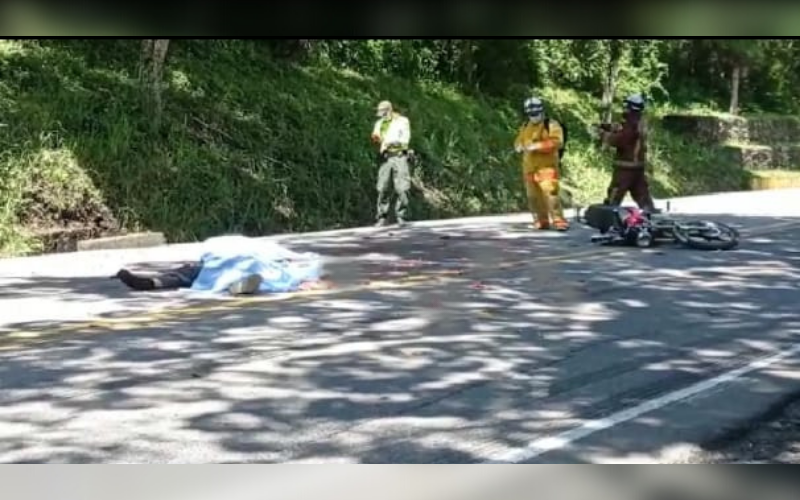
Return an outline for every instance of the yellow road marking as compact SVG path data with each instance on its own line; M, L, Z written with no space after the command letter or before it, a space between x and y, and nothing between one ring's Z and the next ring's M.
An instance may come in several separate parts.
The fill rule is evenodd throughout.
M44 338L66 333L76 333L85 330L100 330L95 333L131 330L157 321L175 319L187 314L221 312L239 309L243 306L274 302L296 302L300 300L317 298L350 293L398 288L407 288L424 283L439 281L452 282L460 278L474 277L482 272L548 262L565 262L572 259L603 254L614 255L613 247L604 247L600 246L569 254L551 255L504 263L495 266L468 270L450 270L438 271L424 275L416 275L385 281L374 281L365 285L273 295L237 298L211 303L173 307L150 313L135 314L120 318L99 318L86 321L69 323L40 330L20 330L4 334L0 340L3 344L6 340L20 341L28 346L32 340L44 341ZM742 235L756 236L766 234L782 228L800 225L799 221L783 221L761 227L753 231L742 230ZM0 346L0 351L10 350L19 345L11 342L9 346Z

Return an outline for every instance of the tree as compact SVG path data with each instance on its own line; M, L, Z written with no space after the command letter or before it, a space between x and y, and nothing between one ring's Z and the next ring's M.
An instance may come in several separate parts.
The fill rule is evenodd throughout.
M536 66L533 60L530 45L527 40L509 39L501 39L497 38L485 40L469 40L473 49L471 55L470 63L474 64L474 74L468 83L473 88L488 95L499 96L513 95L519 87L528 88L537 83Z
M274 54L279 57L298 62L307 62L309 58L313 55L316 46L320 41L309 39L271 39L266 41L272 49Z
M601 110L603 123L610 123L612 119L614 102L621 66L621 62L626 45L625 40L613 39L608 41L608 49L609 53L608 66L604 75L602 101L602 108Z
M729 113L734 114L739 114L741 109L740 98L743 83L747 78L750 67L759 57L763 52L764 45L762 40L754 39L723 39L710 41L723 62L727 66L730 80L730 92Z
M163 81L163 72L170 43L170 39L142 39L141 55L139 73L139 78L142 88L145 107L153 119L156 125L160 123L161 116L163 109L162 95Z

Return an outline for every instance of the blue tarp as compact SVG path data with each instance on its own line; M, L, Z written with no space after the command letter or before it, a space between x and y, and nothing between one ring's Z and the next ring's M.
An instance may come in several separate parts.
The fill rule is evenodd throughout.
M263 293L280 293L296 291L303 282L319 280L322 274L322 260L319 255L312 253L295 253L275 243L242 236L223 236L204 241L204 252L201 258L202 269L191 288L192 292L225 293L230 285L253 274L262 276L262 283L259 291Z

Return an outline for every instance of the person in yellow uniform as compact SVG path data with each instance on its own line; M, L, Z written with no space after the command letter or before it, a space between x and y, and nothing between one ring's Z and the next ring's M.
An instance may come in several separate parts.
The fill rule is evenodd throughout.
M522 171L530 211L533 216L535 228L545 230L553 228L560 231L569 230L569 224L565 217L560 199L560 164L559 151L564 141L563 128L557 121L546 117L544 102L540 98L532 97L524 101L524 110L527 120L520 128L514 144L515 151L522 156Z

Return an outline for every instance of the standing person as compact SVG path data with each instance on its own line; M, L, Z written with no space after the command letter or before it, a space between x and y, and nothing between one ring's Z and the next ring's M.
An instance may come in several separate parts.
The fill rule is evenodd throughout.
M406 224L408 218L409 202L408 194L411 187L411 175L408 155L411 133L409 119L396 111L390 101L383 101L378 105L377 112L378 119L373 128L372 137L373 143L379 146L379 167L377 183L378 198L377 203L377 226L382 227L387 225L389 213L392 187L397 197L395 207L395 213L398 225L402 226Z
M602 141L616 149L611 182L607 192L606 204L610 205L619 206L629 191L640 209L656 212L647 177L647 134L646 123L643 115L645 108L645 100L641 95L635 94L624 100L623 122L609 129L602 129L601 134Z
M555 120L546 117L544 103L539 97L531 97L525 101L523 107L527 120L521 127L515 140L515 151L522 155L522 164L523 178L530 211L534 219L534 227L543 230L554 228L560 231L569 230L569 224L564 215L560 199L560 157L559 152L564 142L564 128Z

